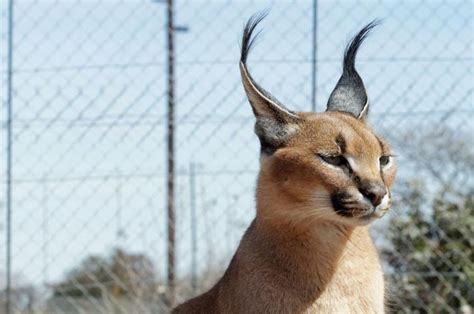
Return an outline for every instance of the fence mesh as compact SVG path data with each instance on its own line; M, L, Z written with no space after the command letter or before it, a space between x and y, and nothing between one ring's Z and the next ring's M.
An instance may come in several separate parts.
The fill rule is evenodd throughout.
M384 20L359 52L358 68L366 84L372 104L370 123L393 144L398 156L399 176L394 192L397 201L389 217L375 224L372 231L382 254L389 287L389 308L395 312L423 312L472 313L474 272L473 128L473 66L474 10L472 1L307 1L174 1L176 25L175 79L176 101L176 241L177 303L208 289L223 272L254 214L254 194L259 148L253 129L254 119L241 86L238 66L239 38L246 19L258 10L272 8L263 25L264 31L248 62L255 78L289 107L298 111L311 111L313 57L316 63L316 111L323 111L328 97L340 74L342 52L347 41L361 26L378 17ZM6 147L8 78L12 78L12 153L11 236L7 236L7 198L2 194L0 225L0 284L5 288L7 271L12 275L11 313L150 313L167 312L166 117L166 4L161 1L15 1L11 11L6 0L0 3L1 21L2 147ZM6 190L8 151L2 148L2 190ZM11 74L8 70L8 39L13 38ZM11 269L5 269L7 243L11 243ZM316 55L313 50L313 16L316 14ZM0 294L3 312L6 293ZM13 28L7 25L12 16Z

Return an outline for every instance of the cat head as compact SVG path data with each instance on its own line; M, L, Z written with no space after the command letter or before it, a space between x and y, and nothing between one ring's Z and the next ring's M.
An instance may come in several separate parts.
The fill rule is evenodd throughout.
M390 187L395 177L396 167L391 148L386 141L375 133L366 122L370 105L363 81L355 68L355 60L359 47L373 28L377 25L376 21L370 23L360 30L349 43L344 53L342 74L329 98L326 111L322 113L310 112L295 112L288 109L273 96L256 83L250 74L246 65L248 54L255 40L254 31L265 15L254 15L246 24L243 35L241 53L240 67L242 82L256 119L255 130L261 145L261 165L257 195L258 206L263 215L269 216L274 215L272 203L287 203L284 215L345 223L355 225L365 224L385 214L391 203Z

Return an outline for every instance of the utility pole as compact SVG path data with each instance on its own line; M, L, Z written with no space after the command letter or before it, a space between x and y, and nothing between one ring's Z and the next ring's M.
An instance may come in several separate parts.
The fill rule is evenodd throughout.
M196 177L195 168L195 163L191 161L190 168L190 198L191 220L191 255L191 281L193 293L197 293L197 230L196 207L196 186L195 175Z
M174 45L174 36L176 32L184 32L188 31L188 26L175 26L174 21L174 5L173 0L153 0L154 3L166 3L167 17L166 29L167 37L167 128L167 149L166 153L167 165L167 246L168 250L167 255L167 264L168 304L171 309L175 303L175 284L176 274L175 265L176 235L175 192L175 153L174 146L175 124L175 96L174 89L175 85L174 68L175 64Z
M13 18L14 4L13 0L9 0L8 5L8 27L7 70L7 110L6 133L7 138L6 140L7 144L6 151L7 149L6 180L6 215L7 213L6 222L6 291L5 314L11 314L11 255L12 231L11 233L12 225L12 192L11 194L12 186L12 107L13 71Z
M175 159L174 142L175 122L174 111L175 107L174 78L174 23L173 0L167 0L167 65L168 75L167 98L168 102L167 123L167 192L168 246L168 267L167 271L168 291L168 301L170 308L174 307L175 301L175 258L176 252L175 233L176 229L175 216L175 167L174 163Z
M312 71L311 104L311 108L313 112L316 110L317 82L317 26L318 4L318 0L313 0L313 20L312 31L313 29L312 36Z

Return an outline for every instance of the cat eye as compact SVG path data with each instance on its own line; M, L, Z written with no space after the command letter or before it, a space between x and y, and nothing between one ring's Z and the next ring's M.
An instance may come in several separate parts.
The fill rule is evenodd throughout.
M343 156L342 155L330 156L319 154L318 154L320 158L324 160L327 163L336 166L343 166L348 165L348 163L347 159Z
M390 161L390 156L386 155L379 157L379 162L381 167L386 166Z

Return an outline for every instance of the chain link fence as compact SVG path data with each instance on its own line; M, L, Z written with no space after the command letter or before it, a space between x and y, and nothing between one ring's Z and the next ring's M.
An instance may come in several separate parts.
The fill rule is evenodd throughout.
M254 213L254 191L258 165L259 145L253 133L254 120L241 85L238 67L240 34L248 17L259 10L272 8L263 25L264 31L248 62L256 80L289 107L298 111L311 111L314 91L316 111L323 111L328 97L340 74L342 51L349 38L366 23L378 17L384 20L361 50L357 66L366 83L372 106L370 121L376 130L391 141L398 155L399 173L394 192L397 201L389 217L373 225L373 233L382 254L389 287L387 307L394 312L473 313L473 302L474 151L473 62L474 12L472 1L194 1L176 0L174 7L175 24L176 172L176 299L177 303L206 290L217 280L226 267ZM0 212L0 314L5 310L7 278L10 274L10 313L159 313L167 311L166 118L166 2L151 1L27 1L1 2L1 137L2 191L7 190L8 174L11 170L11 198L2 192ZM7 148L9 91L11 91L11 152ZM7 266L7 246L11 247L11 267ZM8 43L12 38L11 55Z

